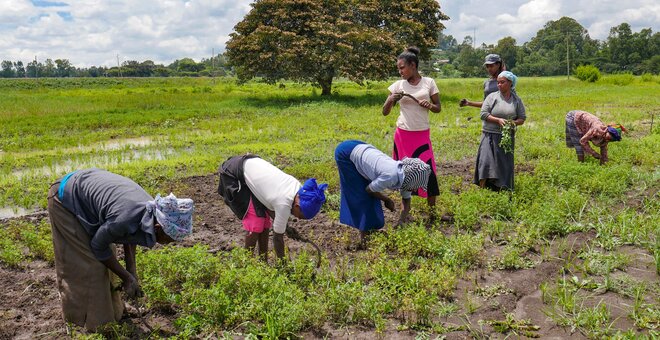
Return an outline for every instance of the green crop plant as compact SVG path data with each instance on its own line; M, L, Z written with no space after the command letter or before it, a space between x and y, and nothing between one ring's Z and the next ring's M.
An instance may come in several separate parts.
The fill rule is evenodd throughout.
M583 271L588 274L606 274L618 269L623 271L629 262L629 257L624 254L612 253L614 254L606 254L594 249L588 249L578 254L578 258L583 259Z
M22 247L13 239L8 231L3 228L0 228L0 262L8 266L13 267L18 267L24 259L25 257L22 251Z

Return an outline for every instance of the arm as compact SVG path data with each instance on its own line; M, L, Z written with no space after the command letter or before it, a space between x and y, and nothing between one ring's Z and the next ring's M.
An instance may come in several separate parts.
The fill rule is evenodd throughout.
M367 186L366 191L369 195L370 195L384 202L386 208L390 210L390 211L394 211L395 210L395 206L393 200L380 192L375 192L370 189Z
M141 295L140 289L136 277L123 267L119 263L114 253L110 258L101 261L105 266L122 279L122 287L125 293L130 297L135 297Z
M526 119L526 114L524 105L521 99L516 95L515 95L518 100L518 105L516 105L516 119L513 120L516 125L518 126L523 125Z
M470 101L466 99L462 99L459 104L460 107L467 106L481 108L483 104L483 102L478 102Z
M589 143L589 142L594 135L596 131L595 129L591 129L580 139L580 143L584 150L584 151L588 153L597 159L601 159L601 156L592 149Z
M494 116L489 114L485 119L488 123L489 122L497 124L501 127L503 127L506 123L506 119L500 118Z
M124 251L128 246L128 251L125 255L126 264L126 268L122 267L118 261L115 254L110 250L110 245L124 235L122 227L127 227L123 225L114 224L112 219L108 219L97 231L90 241L90 246L96 258L115 274L121 278L123 289L129 297L140 296L140 291L137 279L135 275L135 245L124 245Z
M390 93L387 98L383 106L382 113L385 116L389 115L390 112L393 106L401 99L402 95L398 94Z
M136 279L136 281L138 277L136 271L136 264L135 260L136 250L136 245L134 244L124 244L124 257L126 269L129 273L133 275Z
M604 144L600 146L601 157L600 160L600 164L603 165L609 160L608 157L607 147L607 143L602 143Z
M431 102L424 100L419 101L419 105L435 113L439 113L441 110L441 104L439 98L439 94L437 93L431 96Z
M410 210L411 202L411 198L402 198L402 203L403 209L402 209L398 223L398 225L401 225L409 221L408 220Z
M273 234L273 245L277 256L280 260L284 259L284 234L275 232Z

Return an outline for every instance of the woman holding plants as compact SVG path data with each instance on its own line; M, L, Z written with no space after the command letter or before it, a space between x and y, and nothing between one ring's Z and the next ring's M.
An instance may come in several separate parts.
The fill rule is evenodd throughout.
M498 91L497 82L497 78L499 74L506 70L504 62L499 55L495 54L488 54L485 58L484 66L490 76L490 78L484 81L483 85L484 99L490 94ZM481 108L484 102L480 101L471 101L464 98L460 101L459 105L460 107L469 106Z
M574 110L567 113L565 120L566 124L566 145L570 148L575 148L577 156L579 162L584 162L584 153L585 151L595 158L600 160L601 165L605 164L608 160L607 146L609 142L616 142L621 140L622 134L626 129L621 125L612 123L606 126L599 118L588 112L578 110ZM600 154L594 151L589 144L589 141L600 148Z
M399 103L400 111L394 136L393 159L398 161L407 157L420 159L431 166L431 174L428 180L428 185L423 189L415 190L414 194L427 198L428 205L431 209L431 219L435 219L435 204L436 198L439 194L439 189L437 179L436 163L430 136L430 129L429 110L436 113L441 111L438 87L432 78L421 76L418 70L419 63L418 56L420 50L415 47L409 47L397 57L397 68L402 79L395 82L388 88L389 93L382 110L383 115L387 116L395 104Z
M498 91L487 96L481 108L482 130L481 140L477 155L474 183L483 188L487 187L493 190L498 191L503 189L508 190L514 190L514 161L515 127L523 124L526 119L524 104L515 91L517 77L509 71L503 71L497 78Z
M136 245L152 248L157 243L164 244L181 240L192 232L193 201L189 199L178 199L173 195L153 198L137 184L128 178L99 169L92 168L69 173L51 186L48 196L48 211L52 229L58 287L65 321L94 330L103 324L120 320L125 308L117 290L112 286L113 274L122 279L121 287L130 299L142 295L138 282L135 259ZM123 244L125 268L117 261L114 244Z
M335 157L340 179L340 222L360 230L361 236L361 245L364 246L367 234L371 231L381 229L384 225L384 217L381 202L391 211L395 210L394 201L383 193L386 189L401 191L403 209L400 216L399 224L407 221L410 209L411 192L426 188L432 171L430 165L417 158L405 158L400 161L391 158L373 146L357 140L349 140L341 143L335 148Z
M231 157L221 165L218 192L237 217L242 220L243 227L246 232L245 247L253 251L258 244L260 257L267 262L269 229L273 229L273 244L278 259L284 259L284 233L286 232L288 219L291 215L303 219L311 219L316 216L325 201L324 191L328 184L317 185L315 177L308 179L303 185L294 177L285 173L270 163L253 154Z

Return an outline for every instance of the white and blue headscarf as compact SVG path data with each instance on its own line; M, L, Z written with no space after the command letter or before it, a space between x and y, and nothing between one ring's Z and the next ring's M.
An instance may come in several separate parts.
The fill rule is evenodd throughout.
M503 77L511 81L512 83L512 90L515 90L517 82L518 77L516 75L509 71L503 71L497 76L499 77Z
M158 194L153 201L148 201L146 205L147 211L153 214L158 222L162 227L164 232L175 241L180 241L192 233L192 216L194 209L194 202L190 199L178 199L171 192L169 196L162 197Z

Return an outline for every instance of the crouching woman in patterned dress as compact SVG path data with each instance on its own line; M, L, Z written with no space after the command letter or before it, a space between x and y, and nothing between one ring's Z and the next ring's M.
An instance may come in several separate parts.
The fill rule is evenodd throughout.
M579 162L584 162L584 155L585 151L600 161L601 166L609 160L607 146L609 142L616 142L621 140L622 134L626 129L622 125L616 124L605 125L599 118L587 112L578 110L574 110L567 113L565 120L566 124L566 145L570 148L575 148L577 158ZM600 154L594 151L589 144L589 141L600 148Z

